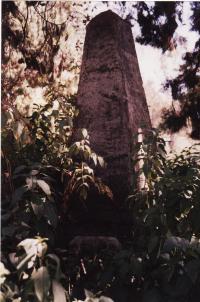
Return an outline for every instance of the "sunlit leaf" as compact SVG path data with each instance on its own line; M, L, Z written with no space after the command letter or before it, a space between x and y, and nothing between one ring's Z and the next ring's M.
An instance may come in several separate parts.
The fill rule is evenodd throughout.
M13 132L13 134L16 140L20 140L19 139L22 134L24 127L24 123L21 121L17 121L13 123L13 128L12 126Z
M85 128L81 130L82 135L84 139L88 137L88 133L86 129Z
M103 157L99 156L97 156L98 161L101 167L104 167L105 165L105 163Z
M26 268L30 268L33 267L34 263L33 260L35 260L36 254L35 252L29 252L22 260L17 266L17 270L22 270Z
M91 157L93 161L95 166L97 165L97 156L94 152L93 154L92 152Z
M37 251L37 243L39 242L38 239L28 238L22 241L18 244L18 247L23 247L26 253L26 254L31 253L36 253Z
M65 302L67 301L66 298L65 290L61 284L61 282L60 284L57 280L53 280L52 283L52 287L54 299L54 302Z
M37 182L38 186L43 190L46 195L51 195L51 193L50 186L43 180L38 179Z
M30 190L34 189L36 186L37 180L35 176L31 176L33 177L27 177L26 180L27 188Z
M42 257L46 254L48 247L46 243L47 242L42 241L44 242L39 242L37 246L37 256L41 258Z
M8 254L10 262L15 266L17 266L17 264L18 264L20 260L19 257L17 257L15 252L11 253L9 253L9 256Z
M0 302L6 302L6 298L4 293L0 291Z
M10 271L7 269L6 268L4 264L5 263L0 262L0 285L5 281L6 277L6 276L10 274Z

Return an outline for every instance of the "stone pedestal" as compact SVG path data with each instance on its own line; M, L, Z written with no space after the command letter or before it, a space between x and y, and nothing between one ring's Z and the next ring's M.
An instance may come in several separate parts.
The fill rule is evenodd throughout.
M103 156L108 165L106 169L97 172L113 191L114 195L116 201L121 202L128 194L131 183L131 177L133 173L133 167L131 163L133 137L141 126L151 127L151 123L139 69L137 57L130 24L126 21L122 20L118 15L109 10L98 15L88 24L87 29L84 48L78 93L78 105L80 112L78 120L78 127L83 128L87 128L90 138L91 146L96 153Z

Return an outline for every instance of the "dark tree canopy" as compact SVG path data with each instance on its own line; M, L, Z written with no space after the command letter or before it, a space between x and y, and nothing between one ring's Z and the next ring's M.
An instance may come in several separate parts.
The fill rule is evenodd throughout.
M173 132L177 132L184 127L190 126L192 128L191 133L191 137L194 139L200 139L200 57L200 39L198 39L192 52L186 52L183 58L184 61L179 70L179 74L176 78L167 80L164 87L171 90L173 100L178 101L181 109L177 112L173 107L163 113L163 120L162 127L165 129L169 129ZM160 48L164 51L173 49L177 43L173 37L178 25L178 21L182 23L182 8L183 2L157 2L152 6L145 2L139 2L137 5L137 20L141 29L141 35L137 39L138 42L145 45L149 44L151 46ZM200 2L191 2L191 30L200 33Z
M59 42L61 35L65 28L65 23L61 24L50 22L41 15L39 9L47 4L42 1L26 1L27 10L25 15L22 14L17 6L14 1L3 1L2 4L2 42L3 49L7 41L9 42L13 48L18 49L22 53L23 57L19 63L26 63L26 69L32 69L37 71L41 75L48 74L52 74L53 70L53 58L57 53L59 49ZM27 29L29 18L29 7L33 6L35 10L35 13L39 15L43 21L43 25L42 29L44 33L44 41L35 50L28 36L28 27ZM17 30L12 27L12 23L10 21L11 18L17 18L21 24L21 30ZM4 52L2 52L3 56L3 62L6 62L6 57L4 56Z
M182 2L156 2L152 7L152 3L144 2L139 2L136 6L137 10L137 21L140 26L141 30L141 35L136 38L137 42L146 45L152 45L150 46L161 48L164 52L169 49L173 47L173 36L178 26L178 19L181 23L182 9Z
M174 79L167 81L165 87L171 89L173 99L179 101L180 105L180 110L178 113L173 109L164 113L164 127L170 129L174 132L178 131L189 123L191 124L192 131L191 132L191 137L194 139L200 139L200 37L195 45L194 52L187 52L184 56L184 63L180 68L180 72L178 76ZM200 32L200 2L191 3L192 14L191 19L191 29L195 31L199 34Z

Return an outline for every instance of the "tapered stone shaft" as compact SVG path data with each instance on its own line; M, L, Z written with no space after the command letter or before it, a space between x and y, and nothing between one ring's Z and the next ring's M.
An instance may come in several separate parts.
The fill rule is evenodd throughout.
M109 10L100 14L90 21L87 27L78 92L78 105L80 112L78 120L78 127L87 128L90 138L91 146L95 152L104 157L107 164L107 168L99 172L103 180L110 186L114 193L115 199L120 202L126 197L130 188L133 171L133 167L131 162L133 137L141 126L151 127L151 123L141 77L130 23L122 19L116 14Z

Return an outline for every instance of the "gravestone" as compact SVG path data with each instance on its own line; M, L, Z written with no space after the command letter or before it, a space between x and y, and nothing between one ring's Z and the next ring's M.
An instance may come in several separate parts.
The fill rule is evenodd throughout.
M92 149L98 154L104 157L108 167L97 172L102 178L104 182L110 186L114 194L115 200L120 203L128 194L132 180L133 168L131 161L132 153L133 136L137 134L138 130L141 126L151 127L151 123L141 77L130 23L122 19L110 10L97 15L87 26L78 93L77 101L80 113L77 123L79 128L87 128L89 134Z

